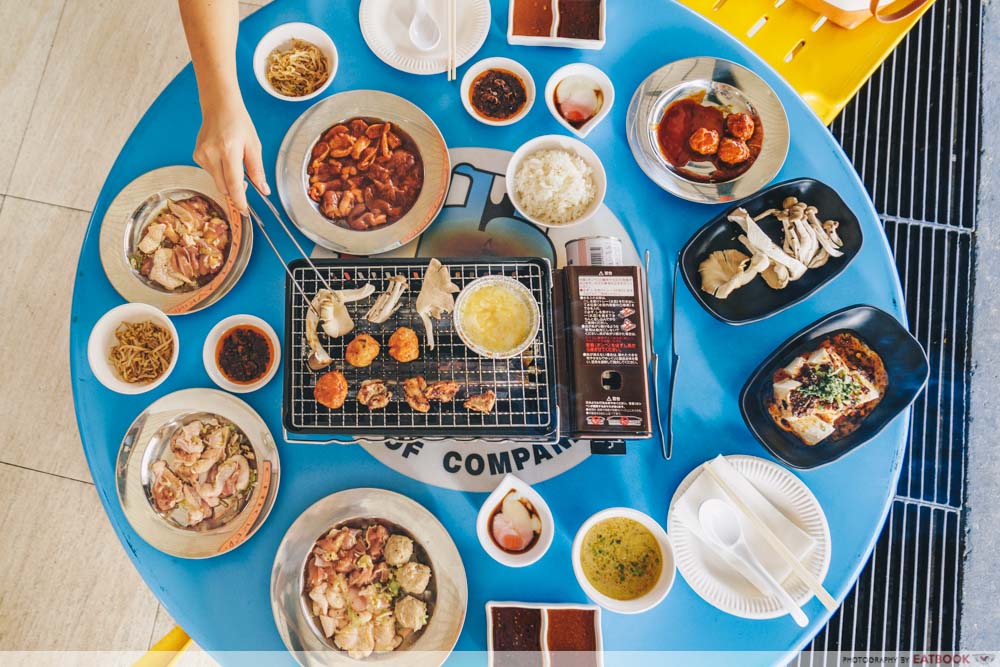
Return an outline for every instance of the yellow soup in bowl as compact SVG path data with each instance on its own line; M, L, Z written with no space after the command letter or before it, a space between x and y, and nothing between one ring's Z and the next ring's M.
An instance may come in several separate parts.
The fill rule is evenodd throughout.
M663 556L657 539L652 532L636 520L623 517L613 517L598 522L587 531L581 544L580 563L584 574L592 586L603 595L618 600L634 600L647 594L656 586L663 568Z
M527 290L511 281L489 280L471 288L458 305L462 336L467 342L491 355L506 356L514 353L533 338L537 331L538 323L537 307Z

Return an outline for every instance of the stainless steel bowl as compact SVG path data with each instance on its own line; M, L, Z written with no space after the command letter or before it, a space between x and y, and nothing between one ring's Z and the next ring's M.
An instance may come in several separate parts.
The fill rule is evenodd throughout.
M369 660L380 665L436 667L444 662L456 644L464 624L468 599L466 575L460 554L446 529L427 509L405 496L381 489L361 488L338 492L320 500L302 513L290 527L277 550L271 575L271 604L276 626L284 644L298 662L305 666L334 665L357 666L360 662L349 657L347 653L332 648L319 631L303 601L305 566L316 540L333 527L355 519L379 519L401 526L421 545L427 555L436 587L434 608L427 625L414 643L406 648L371 656Z
M276 445L265 423L249 405L232 395L212 389L188 389L172 393L157 400L138 416L128 430L119 449L116 465L116 488L124 514L135 531L154 548L177 557L197 559L212 557L230 551L246 541L261 527L272 507L279 487L280 467ZM217 415L235 424L247 437L255 455L257 477L248 500L238 513L217 524L207 524L196 529L182 527L159 513L152 504L150 491L152 478L149 468L168 445L172 433L180 426L197 416Z
M289 216L302 233L317 244L336 252L365 256L382 253L402 246L416 238L434 221L443 206L450 181L451 167L449 153L442 134L432 120L419 107L400 97L382 91L357 90L338 93L315 104L299 117L286 134L278 154L276 169L276 182L281 201ZM313 147L321 135L333 125L354 117L372 117L391 122L412 138L419 151L424 170L423 186L414 206L397 221L374 229L361 231L344 228L324 216L308 195L307 169Z
M106 276L118 293L129 302L152 305L170 315L180 315L199 311L216 303L231 290L242 276L248 264L253 244L253 228L248 218L229 206L227 198L218 191L211 176L200 168L177 165L153 170L138 177L122 189L108 207L101 225L99 244L101 260ZM146 227L165 207L167 198L184 198L192 195L201 195L212 201L222 211L228 213L232 239L223 270L210 282L194 291L169 291L149 281L133 268L130 259Z
M726 60L709 57L696 57L670 63L653 72L639 87L633 96L627 115L627 136L634 157L647 176L665 190L681 198L700 203L717 203L738 200L755 193L764 187L778 174L786 158L790 141L789 126L781 101L763 79L744 67ZM731 180L716 182L706 182L686 177L671 166L663 156L658 143L657 126L667 107L676 100L703 93L707 102L737 112L749 112L760 119L764 135L761 152L747 171ZM697 174L707 175L710 171L707 165L692 164L686 168Z

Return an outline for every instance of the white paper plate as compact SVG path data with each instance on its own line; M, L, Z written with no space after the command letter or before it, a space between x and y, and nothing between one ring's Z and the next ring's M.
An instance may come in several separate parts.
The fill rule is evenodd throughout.
M769 619L783 616L787 613L775 596L764 595L719 557L683 524L673 513L674 504L694 481L701 470L700 465L682 481L671 500L667 526L678 570L696 593L712 606L739 617L751 619ZM822 582L828 571L831 555L831 544L829 528L824 511L808 487L790 471L772 462L752 456L726 456L727 461L740 473L770 502L790 520L815 540L816 546L810 551L802 565ZM801 606L813 596L811 590L793 574L785 582L790 596Z
M428 12L438 23L442 35L439 44L431 51L422 51L416 48L409 39L408 31L413 11L413 3L399 0L362 0L359 13L361 31L368 46L377 57L392 67L411 74L429 75L444 73L448 68L447 0L427 0ZM465 63L481 48L488 34L491 20L490 0L458 0L457 5L457 42L456 67Z

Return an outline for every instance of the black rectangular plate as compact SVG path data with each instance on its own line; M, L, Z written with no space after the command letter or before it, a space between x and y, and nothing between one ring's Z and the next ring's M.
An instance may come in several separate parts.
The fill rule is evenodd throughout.
M762 320L786 309L808 297L845 270L861 249L863 236L858 219L836 191L823 183L810 178L802 178L777 184L742 201L705 225L691 238L682 250L680 259L683 278L696 299L708 312L721 321L736 325ZM736 249L747 254L747 249L737 240L741 232L737 224L726 219L735 208L744 207L753 217L771 208L781 208L782 201L790 195L817 207L820 220L839 220L838 234L844 242L842 258L831 258L823 267L808 270L799 280L790 282L783 290L771 289L760 276L737 290L726 299L719 299L702 290L698 266L709 254L717 250ZM780 247L782 243L782 224L771 215L757 223Z
M915 399L926 383L929 370L927 357L920 345L893 316L873 306L857 305L830 314L802 330L785 342L756 369L742 389L740 396L740 409L747 426L764 447L780 460L796 468L814 468L835 461L873 438ZM806 445L794 435L782 429L774 422L767 409L767 404L773 395L773 374L800 354L813 350L823 340L841 331L855 334L881 357L888 375L888 384L880 402L855 431L838 440L827 439L813 446Z

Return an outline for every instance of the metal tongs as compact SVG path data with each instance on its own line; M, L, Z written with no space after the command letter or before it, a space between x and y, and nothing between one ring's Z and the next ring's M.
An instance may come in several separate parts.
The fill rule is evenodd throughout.
M674 266L672 290L672 348L668 397L667 422L667 428L665 437L658 397L659 377L659 356L655 349L654 336L654 316L652 294L649 280L651 253L647 249L644 254L644 269L646 284L646 307L649 331L647 339L648 357L651 363L652 383L651 401L656 411L656 423L661 444L661 452L665 460L671 460L673 445L673 428L672 411L677 367L679 359L676 349L676 299L679 259Z
M278 210L269 199L251 180L247 179L251 186L265 203L273 217L278 221L285 233L292 242L319 280L327 290L333 291L329 283L313 263L310 258L286 224ZM262 220L248 203L248 212L261 232L298 292L303 298L310 309L315 310L311 299L295 278L288 265L270 237Z

